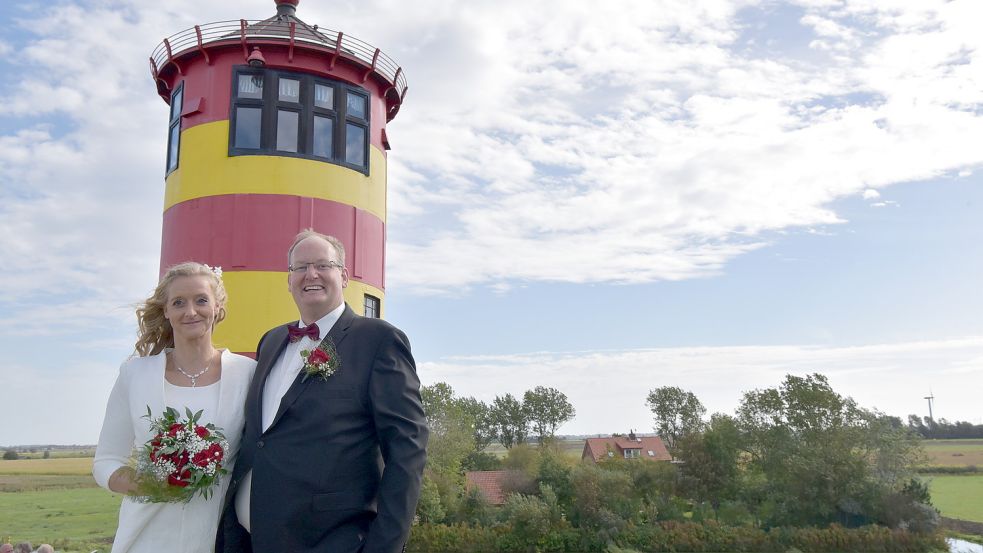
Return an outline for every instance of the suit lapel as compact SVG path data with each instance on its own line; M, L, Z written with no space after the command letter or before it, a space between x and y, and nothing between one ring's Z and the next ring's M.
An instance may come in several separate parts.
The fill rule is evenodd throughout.
M307 387L315 378L310 378L304 379L304 372L301 370L287 391L281 399L278 410L275 417L270 426L270 428L275 426L288 408L292 405ZM347 304L338 320L332 327L327 335L334 343L337 349L340 343L347 335L352 322L355 317L354 313Z
M262 426L263 416L262 412L263 396L266 382L272 369L285 349L288 342L287 324L272 330L267 338L269 345L258 352L256 372L252 382L254 399L251 403L246 419L262 432Z

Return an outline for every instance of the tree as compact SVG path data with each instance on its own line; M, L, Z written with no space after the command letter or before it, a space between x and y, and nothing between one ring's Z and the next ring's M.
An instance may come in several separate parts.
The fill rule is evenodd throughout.
M740 474L741 438L737 423L732 417L718 413L712 416L710 422L703 432L688 434L677 443L678 457L681 461L682 485L689 491L689 496L699 501L709 501L717 509L723 501L737 498L740 485Z
M497 429L491 415L491 408L486 404L472 397L468 397L460 400L460 404L463 410L471 420L474 442L475 452L481 452L497 438Z
M755 500L767 524L809 525L836 522L847 524L883 518L883 498L889 494L900 492L913 474L919 450L910 431L894 427L894 422L878 414L861 408L850 397L842 397L833 390L824 375L815 374L802 377L787 375L780 387L745 392L737 417L748 456L749 468L759 484Z
M702 429L702 417L706 409L694 394L677 387L660 387L650 391L646 403L654 415L655 429L666 445L668 450L674 454L678 440L685 434Z
M528 433L529 423L527 413L520 401L509 393L504 396L496 396L491 407L491 418L497 430L499 442L509 450L515 445L525 443Z
M5 450L3 457L4 460L15 460L19 459L19 455L16 450L10 448Z
M574 408L563 393L553 388L538 386L532 390L525 392L523 399L523 406L534 431L538 437L539 442L542 443L544 439L553 437L557 428L574 417L576 412Z
M421 387L421 396L430 432L430 436L427 449L427 467L437 473L456 479L460 472L462 460L473 450L473 441L471 424L459 400L454 397L453 389L446 383L440 382L433 385Z

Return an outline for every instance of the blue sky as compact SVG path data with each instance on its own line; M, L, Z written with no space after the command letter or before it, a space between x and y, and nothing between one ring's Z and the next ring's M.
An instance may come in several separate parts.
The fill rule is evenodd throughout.
M300 3L299 17L377 45L404 67L410 86L405 106L386 130L390 138L387 317L410 335L424 384L446 381L459 393L484 400L546 384L567 393L578 412L563 433L606 433L653 427L643 398L654 386L675 385L693 391L712 411L733 412L745 390L777 385L786 373L824 372L837 391L892 415L926 414L925 394L936 395L935 416L983 423L978 391L983 383L983 216L983 116L983 41L973 23L983 14L977 1L876 2L845 0L596 3L426 0L406 8L379 1L322 3ZM154 286L159 252L167 110L155 93L145 59L162 38L198 23L272 15L273 1L147 3L92 0L2 5L0 14L0 160L0 383L9 406L0 426L0 443L94 443L117 365L133 350L132 306Z

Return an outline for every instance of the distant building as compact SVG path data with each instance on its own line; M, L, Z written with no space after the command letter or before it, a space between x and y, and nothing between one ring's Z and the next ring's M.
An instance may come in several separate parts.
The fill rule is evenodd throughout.
M505 503L505 495L503 492L502 487L507 471L470 471L466 473L466 489L469 490L475 488L479 489L486 500L491 505L501 505Z
M643 459L655 461L672 461L672 457L668 452L661 438L654 436L637 436L632 432L627 436L617 436L602 438L586 438L582 460L589 460L596 463L606 458L612 458L616 456L626 459Z

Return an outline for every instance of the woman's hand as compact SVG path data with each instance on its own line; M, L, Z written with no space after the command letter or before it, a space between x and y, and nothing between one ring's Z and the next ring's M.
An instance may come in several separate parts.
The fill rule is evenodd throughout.
M124 466L116 470L110 477L108 484L109 489L114 492L128 495L132 495L137 490L137 486L135 482L136 478L136 474L133 468L128 466Z

